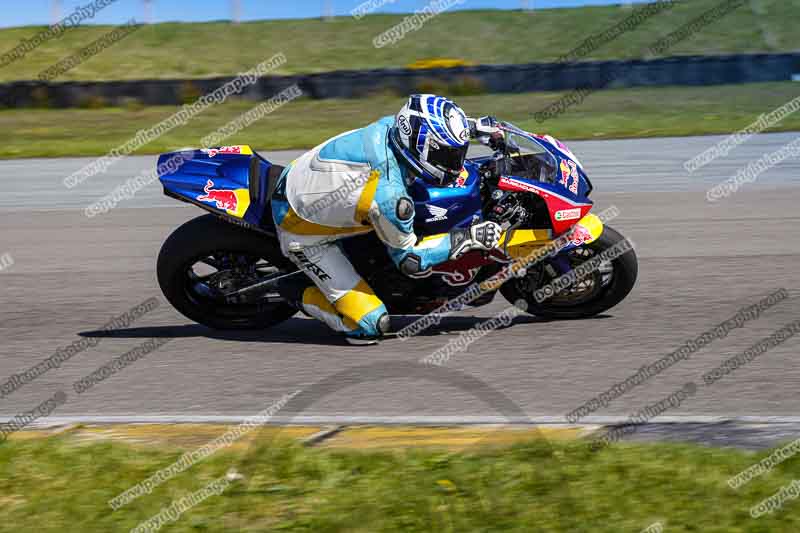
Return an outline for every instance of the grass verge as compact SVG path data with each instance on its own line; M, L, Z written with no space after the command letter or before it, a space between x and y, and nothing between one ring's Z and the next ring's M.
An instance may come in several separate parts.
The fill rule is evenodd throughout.
M154 24L142 29L63 75L56 81L167 78L200 78L229 75L246 70L282 50L289 60L279 73L286 74L404 66L426 58L455 58L478 64L521 63L555 60L588 37L613 27L633 14L630 8L618 5L562 9L538 9L530 13L495 10L446 12L432 19L397 44L376 49L372 39L401 22L406 15L372 15L358 21L351 17L338 17L328 21L317 19L260 21L234 25L228 22ZM711 54L797 50L800 46L800 37L795 27L800 0L762 0L744 3L740 8L670 49L669 54ZM691 0L650 18L638 27L599 47L583 59L623 59L641 56L649 44L667 35L717 4L721 0ZM49 41L11 65L0 69L0 81L36 79L38 73L111 31L111 26L87 26L68 31L62 37ZM13 49L20 42L45 28L41 26L0 30L0 54Z
M200 531L382 532L407 531L525 531L636 533L658 521L670 532L699 532L717 533L798 531L800 517L790 500L783 508L756 520L750 517L748 509L800 476L800 460L793 458L734 492L725 481L766 455L674 444L617 444L594 455L583 442L528 440L512 445L474 446L459 452L436 447L371 450L340 448L308 449L272 431L246 445L223 449L113 513L106 502L176 460L190 447L140 441L136 443L77 438L73 430L45 438L15 438L0 444L0 531L127 531L179 499L224 476L233 467L241 476L219 494L186 511L167 530L177 532Z
M494 114L531 131L550 134L566 139L596 139L695 135L733 132L757 120L760 114L769 112L800 95L800 83L782 82L730 86L645 88L599 91L558 117L539 123L531 116L561 97L565 93L538 93L471 96L460 97L456 100L472 116ZM127 109L9 110L0 112L0 131L8 132L0 148L0 157L6 158L102 155L135 136L138 130L151 127L177 111L178 107L149 107L140 109ZM288 104L225 141L229 144L249 144L261 150L273 150L311 147L342 132L363 126L380 117L395 113L403 103L403 98L392 96L376 96L368 99L352 100L321 100L299 99ZM197 147L203 137L253 107L254 103L238 101L214 107L142 148L138 154L158 153L185 147ZM771 131L800 131L800 112L787 117Z

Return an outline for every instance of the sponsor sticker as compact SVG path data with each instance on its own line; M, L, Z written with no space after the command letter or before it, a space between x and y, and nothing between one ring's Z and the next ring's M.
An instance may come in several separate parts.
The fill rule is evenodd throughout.
M398 126L403 135L407 136L411 136L412 130L407 117L405 116L400 116L398 120Z
M564 221L573 220L581 218L581 208L575 208L571 209L556 211L555 216L556 221Z
M425 220L426 222L430 222L447 220L448 209L434 205L427 205L426 207L432 217Z
M461 188L465 187L469 177L469 173L465 168L459 175L457 179L451 184L447 187L454 188Z
M317 264L312 262L303 251L296 251L292 253L297 259L305 270L312 273L321 281L329 280L332 278Z
M237 155L241 154L241 146L224 146L218 148L202 149L201 151L206 154L211 158L212 158L219 154L233 154Z
M214 184L212 180L208 180L206 185L204 188L204 194L196 197L196 200L215 203L217 209L222 209L236 211L238 204L238 200L234 191L232 190L223 190L213 189Z
M562 160L560 164L560 168L562 176L561 183L563 186L568 188L573 194L577 194L578 192L579 177L576 164L572 161L566 160ZM569 182L571 177L573 180L571 184Z
M539 193L539 191L537 188L530 184L510 178L503 177L499 180L499 184L504 185L512 190L518 190L530 192Z
M590 232L585 228L579 224L578 224L570 231L571 243L576 246L580 246L586 243L591 242L594 238Z

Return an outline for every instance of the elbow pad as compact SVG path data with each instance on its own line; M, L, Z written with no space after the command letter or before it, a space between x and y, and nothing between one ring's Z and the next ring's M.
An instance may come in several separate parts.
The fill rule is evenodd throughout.
M407 276L417 276L423 273L421 257L413 253L409 253L399 264L399 268L402 273Z

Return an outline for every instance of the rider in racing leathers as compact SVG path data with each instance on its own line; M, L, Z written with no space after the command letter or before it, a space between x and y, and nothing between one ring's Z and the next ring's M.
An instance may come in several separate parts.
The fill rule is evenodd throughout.
M498 245L501 227L493 222L483 222L445 234L421 238L413 233L414 204L406 188L418 177L434 186L447 187L462 174L470 137L497 135L498 131L489 117L477 120L468 119L462 110L448 99L426 94L412 96L395 117L385 117L364 128L344 133L319 145L290 164L279 177L272 199L273 211L282 250L315 284L285 280L279 287L281 294L300 309L340 332L353 344L373 344L390 328L386 307L354 269L338 243L340 239L373 231L386 245L390 255L401 272L410 275L421 273L439 263L454 259L473 249L490 249Z

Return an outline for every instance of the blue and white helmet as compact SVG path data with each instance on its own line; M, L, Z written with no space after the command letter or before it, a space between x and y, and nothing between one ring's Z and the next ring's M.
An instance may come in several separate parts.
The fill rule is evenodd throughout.
M430 94L411 95L408 101L395 117L395 123L390 133L390 138L396 152L412 169L414 173L435 186L446 186L456 180L463 169L470 140L470 130L467 117L461 108L448 99Z

